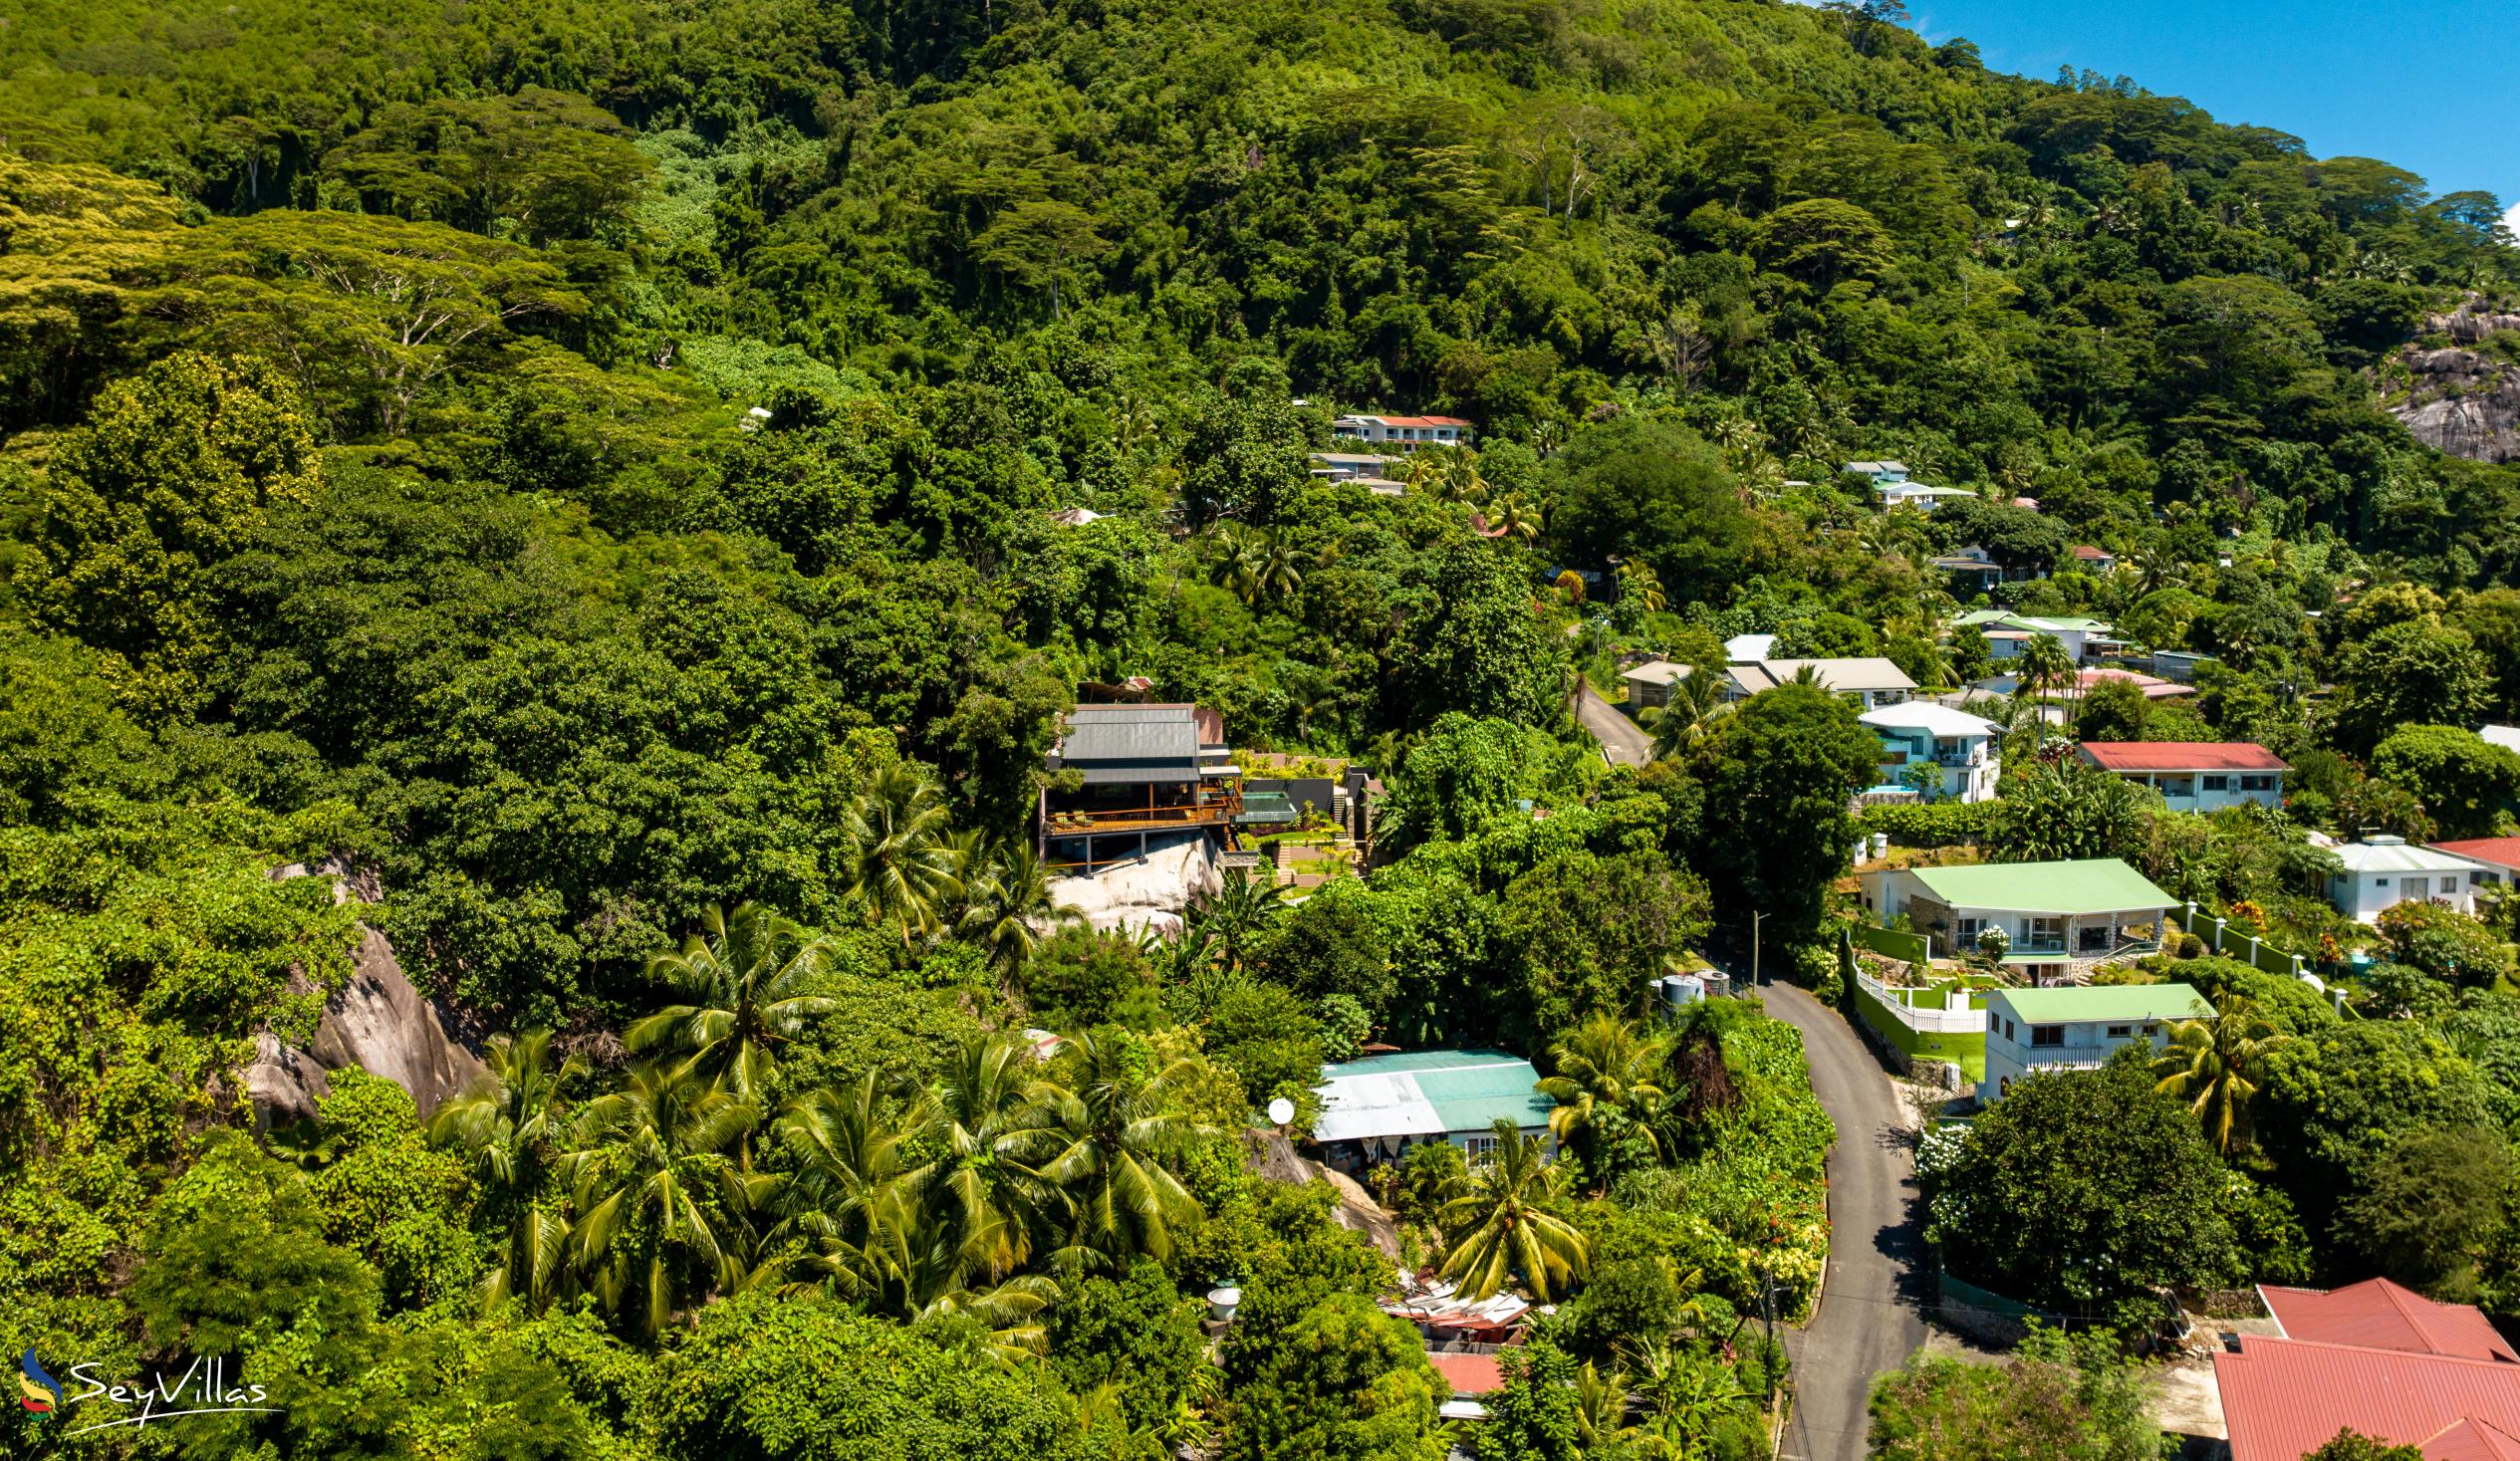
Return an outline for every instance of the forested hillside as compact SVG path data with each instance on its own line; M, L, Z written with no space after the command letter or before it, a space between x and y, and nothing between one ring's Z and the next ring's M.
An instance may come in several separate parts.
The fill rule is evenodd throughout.
M285 1349L302 1383L280 1455L349 1455L501 1403L541 1414L549 1431L451 1455L723 1455L747 1326L908 1389L932 1455L976 1454L944 1395L959 1363L1054 1337L1060 1371L990 1370L1003 1455L1066 1454L1120 1408L1121 1449L1195 1438L1225 1384L1246 1416L1299 1403L1259 1340L1208 1370L1172 1288L1275 1272L1255 1333L1286 1348L1371 1342L1340 1309L1372 1269L1319 1211L1245 1179L1224 1131L1367 1036L1510 1044L1554 1070L1557 1042L1755 903L1782 963L1824 964L1824 902L1879 747L1818 693L1779 692L1691 755L1613 777L1564 730L1569 679L1636 645L1702 662L1723 634L1781 632L1783 654L1890 654L1927 684L1971 667L1924 550L1972 542L2021 567L2101 544L2123 568L2005 588L2033 612L2106 612L2144 643L2219 654L2193 723L2307 756L2303 805L2340 826L2432 824L2363 763L2398 726L2520 715L2520 469L2433 452L2382 409L2438 314L2511 308L2520 262L2495 200L2214 119L2123 79L2001 77L1863 8L1723 0L31 0L0 23L0 1337L114 1354ZM1390 778L1386 870L1288 910L1265 898L1159 946L1037 932L1053 911L1026 831L1056 721L1085 685L1132 677L1220 710L1235 747L1359 757ZM1748 1096L1585 1146L1595 1240L1755 1305L1737 1243L1817 1241L1819 1118L1768 1026L1706 1038ZM347 973L352 911L378 927L470 1043L500 1036L498 1111L424 1140L417 1112L352 1077L309 1128L256 1147L235 1076L263 1034L298 1043ZM669 984L648 961L747 900L797 919L763 946L814 949L781 1079L656 1089ZM1338 412L1456 413L1478 446L1388 498L1306 474ZM896 1172L984 1148L1033 1174L933 1222L844 1231L876 1146ZM1082 1036L1062 1107L985 1065L1027 1019ZM1982 495L1918 530L1838 468L1878 456ZM269 867L333 854L377 871L385 900L354 911ZM763 1312L809 1248L856 1309ZM342 1296L283 1344L237 1290ZM1139 1152L1114 1134L1154 1082L1181 1129ZM1101 1253L1089 1304L1021 1288L1077 1252ZM965 1322L952 1362L862 1317ZM326 1377L375 1373L371 1422L324 1409ZM469 1297L492 1269L534 1302L474 1325ZM590 1227L607 1193L699 1196ZM1365 1453L1270 1440L1243 1425L1230 1455ZM812 1172L827 1186L775 1213L758 1184ZM1481 821L1528 798L1561 810L1544 828ZM574 1235L564 1257L519 1248L547 1217ZM1094 1359L1106 1331L1144 1338L1133 1365ZM1777 1150L1725 1153L1716 1122L1757 1129ZM715 1369L658 1340L695 1324ZM2466 343L2520 366L2509 332Z

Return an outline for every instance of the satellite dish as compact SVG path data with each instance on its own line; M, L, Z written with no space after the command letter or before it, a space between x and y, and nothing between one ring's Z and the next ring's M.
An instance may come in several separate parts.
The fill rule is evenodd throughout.
M1295 1104L1291 1099L1281 1096L1272 1099L1266 1109L1271 1123L1281 1126L1291 1122L1296 1112Z

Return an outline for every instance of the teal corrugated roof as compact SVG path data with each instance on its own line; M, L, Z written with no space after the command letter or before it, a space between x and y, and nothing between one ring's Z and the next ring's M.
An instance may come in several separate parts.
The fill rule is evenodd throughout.
M1988 994L1989 1009L1999 1002L2009 1006L2018 1022L2042 1024L2108 1021L2120 1022L2181 1020L2212 1017L2214 1012L2194 987L2181 983L2149 985L2091 986L1996 990Z
M1379 1055L1337 1065L1326 1065L1323 1072L1325 1079L1373 1075L1388 1075L1454 1068L1508 1066L1527 1072L1533 1070L1529 1062L1502 1050L1482 1049L1439 1049Z
M1951 907L2068 915L2166 908L2179 902L2119 858L2099 858L2019 863L1913 868L1910 873L1939 901Z
M1545 1125L1555 1103L1534 1089L1538 1078L1535 1068L1526 1060L1495 1050L1433 1050L1371 1057L1324 1068L1324 1084L1370 1077L1405 1077L1449 1132L1480 1132L1501 1116L1523 1129Z

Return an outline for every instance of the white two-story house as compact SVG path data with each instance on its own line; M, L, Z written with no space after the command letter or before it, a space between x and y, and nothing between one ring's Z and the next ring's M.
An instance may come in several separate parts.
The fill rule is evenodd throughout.
M2248 743L2152 742L2083 742L2079 751L2083 759L2096 767L2158 792L2172 811L2208 812L2248 804L2277 808L2283 805L2284 777L2291 771L2289 765L2261 746Z
M1335 438L1394 447L1405 453L1427 446L1464 446L1470 442L1473 426L1467 419L1441 415L1392 416L1358 414L1338 416L1331 425Z
M1934 702L1913 700L1865 712L1858 718L1881 737L1885 753L1882 774L1883 785L1909 786L1908 774L1914 766L1930 764L1941 772L1939 787L1926 794L1926 800L1949 800L1972 803L1993 800L2000 773L2000 755L1995 726L1986 720Z
M2166 1047L2172 1022L2213 1018L2215 1013L2194 987L2181 983L1993 990L1986 997L1985 1073L1977 1092L1980 1105L1991 1104L2008 1094L2013 1083L2034 1072L2096 1070L2126 1046L2141 1042L2156 1050Z
M1982 950L1981 938L1991 927L2004 936L2000 963L2040 984L2057 983L2108 962L2155 949L2166 913L2177 901L2120 858L2100 858L2036 862L1888 868L1869 876L1866 900L1885 922L1904 914L1915 931L1928 936L1934 957L1962 955Z

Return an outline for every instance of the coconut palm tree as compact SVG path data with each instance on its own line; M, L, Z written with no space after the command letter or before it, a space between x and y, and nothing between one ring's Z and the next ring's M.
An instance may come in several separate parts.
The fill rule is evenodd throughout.
M1639 1361L1636 1388L1645 1407L1645 1418L1635 1434L1643 1456L1674 1461L1696 1461L1710 1455L1713 1443L1726 1421L1749 1411L1752 1399L1741 1387L1732 1368L1709 1355L1664 1347L1646 1353Z
M1473 1302L1496 1294L1518 1275L1533 1297L1544 1304L1583 1279L1589 1266L1586 1240L1561 1213L1564 1200L1564 1171L1543 1160L1540 1140L1520 1132L1509 1118L1494 1121L1495 1148L1470 1173L1469 1190L1440 1209L1436 1217L1449 1249L1441 1273L1457 1282L1460 1296Z
M1075 1089L1058 1093L1050 1108L1065 1147L1042 1166L1042 1176L1065 1189L1076 1214L1067 1254L1079 1264L1123 1268L1138 1254L1167 1261L1174 1251L1176 1234L1197 1226L1202 1209L1174 1171L1189 1143L1209 1131L1178 1112L1178 1092L1200 1074L1200 1062L1179 1058L1148 1077L1132 1070L1133 1055L1115 1043L1086 1033L1068 1041L1067 1053L1076 1062Z
M2286 1041L2245 996L2234 994L2221 1001L2215 1018L2172 1022L2166 1050L2151 1063L2159 1092L2188 1100L2218 1152L2226 1156L2248 1137L2248 1109L2267 1056Z
M1622 597L1634 599L1645 613L1661 612L1668 605L1667 596L1650 564L1642 559L1633 559L1621 563L1618 573Z
M1483 535L1494 537L1518 537L1526 542L1534 541L1545 526L1545 515L1542 509L1523 496L1509 493L1499 497L1480 520L1490 524Z
M739 1217L751 1207L757 1186L742 1175L726 1151L760 1119L760 1108L681 1067L656 1065L633 1070L625 1089L588 1103L580 1122L577 1147L563 1162L579 1215L569 1245L581 1277L607 1310L642 1337L659 1334L684 1301L743 1283L746 1274Z
M1203 896L1189 907L1189 926L1205 931L1214 943L1218 955L1229 967L1241 968L1260 940L1285 912L1285 886L1251 874L1244 868L1228 868L1218 891Z
M568 1088L585 1073L575 1057L553 1060L550 1030L492 1037L484 1049L485 1074L437 1108L427 1128L433 1142L461 1147L484 1194L475 1212L506 1225L507 1236L497 1263L485 1274L483 1295L486 1308L514 1297L538 1314L558 1295L566 1279L567 1217L546 1191L567 1141Z
M809 1022L834 1010L835 1000L808 992L814 978L829 967L832 946L763 904L747 901L726 914L712 903L701 915L702 932L687 938L679 952L657 954L648 961L647 974L670 990L678 1000L629 1027L624 1040L630 1051L685 1058L685 1070L719 1084L747 1101L763 1097L776 1063L774 1046L799 1034Z
M967 901L958 925L960 932L988 949L992 963L1005 972L1018 970L1028 963L1039 941L1038 930L1073 925L1085 916L1076 905L1059 902L1051 891L1049 875L1031 843L1016 840L1000 844L983 855L976 869L967 867L963 877Z
M2034 695L2042 693L2062 693L2079 683L2079 672L2073 658L2060 640L2050 634L2036 633L2024 643L2015 661L2017 682L2023 691Z
M878 924L898 930L904 947L917 935L940 932L948 900L960 890L956 853L949 840L949 818L935 783L905 763L895 762L878 773L846 811L842 830L844 874L848 887Z
M1695 669L1671 682L1669 697L1651 722L1651 752L1656 759L1672 759L1709 736L1736 707L1722 698L1715 674Z
M923 1206L942 1201L961 1215L960 1224L974 1233L991 1230L990 1272L1001 1273L1025 1261L1037 1236L1063 1233L1069 1207L1063 1190L1043 1172L1044 1165L1061 1154L1067 1144L1056 1127L1059 1109L1070 1095L1040 1076L1029 1043L1001 1032L967 1039L950 1060L916 1118L917 1146L937 1155L896 1183L923 1195Z
M1058 1300L1058 1285L1046 1276L995 1277L1011 1243L1005 1216L990 1212L977 1224L964 1224L958 1211L939 1206L940 1193L905 1180L880 1188L869 1205L862 1238L833 1245L823 1271L826 1286L870 1312L906 1322L942 1315L967 1315L990 1332L992 1348L1003 1363L1047 1348L1047 1331L1038 1316Z
M1550 1116L1550 1128L1562 1144L1584 1152L1598 1192L1606 1191L1610 1173L1600 1159L1597 1140L1604 1116L1613 1111L1633 1121L1659 1154L1651 1128L1665 1095L1658 1080L1667 1046L1658 1036L1613 1014L1596 1013L1551 1048L1557 1074L1538 1083L1538 1090L1559 1103Z

